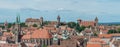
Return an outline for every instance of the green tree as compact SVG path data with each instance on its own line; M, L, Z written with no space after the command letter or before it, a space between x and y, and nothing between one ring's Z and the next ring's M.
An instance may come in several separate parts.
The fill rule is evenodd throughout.
M0 26L0 28L4 29L5 27L4 26Z
M8 28L11 28L12 27L12 23L8 23Z
M96 33L94 33L94 36L98 36L98 34Z
M117 33L117 31L112 29L108 31L108 34Z
M50 21L46 21L42 24L47 25L51 22Z
M37 24L34 24L33 27L38 27Z
M43 45L43 47L47 47L47 45Z
M118 27L117 32L120 33L120 28L119 29Z
M69 22L67 23L68 27L73 28L77 25L76 24L75 22Z
M78 33L79 31L79 33L85 29L87 27L83 26L79 26L78 22L76 25L76 28L75 28Z
M25 25L25 23L21 23L20 26L23 27L27 27L29 26Z

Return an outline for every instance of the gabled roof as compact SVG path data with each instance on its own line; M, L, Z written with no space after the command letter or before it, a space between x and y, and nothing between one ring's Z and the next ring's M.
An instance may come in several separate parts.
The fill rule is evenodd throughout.
M107 44L100 38L91 38L89 41L89 43L96 43L103 44Z
M101 44L87 44L87 47L102 47Z
M41 30L37 30L33 32L32 37L33 38L52 38L52 35L47 31L49 30L43 29L39 29Z
M83 22L79 23L80 25L85 26L95 26L95 22L93 21L81 21Z
M99 34L99 36L98 34L99 38L111 38L112 35L110 34Z
M7 36L5 37L9 36L13 36L15 35L11 32L5 32L4 31L3 36Z
M48 30L44 29L40 29L33 31L29 34L23 35L22 39L27 39L34 38L32 39L42 38L49 39L47 38L52 38L52 36L49 32Z

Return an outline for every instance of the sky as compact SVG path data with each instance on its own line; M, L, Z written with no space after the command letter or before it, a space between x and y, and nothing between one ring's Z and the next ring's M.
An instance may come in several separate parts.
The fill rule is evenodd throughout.
M16 16L18 14L20 14L21 20L23 23L26 19L27 18L40 18L41 16L45 19L43 20L47 20L56 21L56 18L59 14L61 17L61 21L66 22L72 21L76 21L77 19L81 19L87 21L87 20L91 21L95 19L95 17L98 17L100 23L101 22L120 22L120 0L0 0L0 22L3 22L7 20L9 22L15 22Z

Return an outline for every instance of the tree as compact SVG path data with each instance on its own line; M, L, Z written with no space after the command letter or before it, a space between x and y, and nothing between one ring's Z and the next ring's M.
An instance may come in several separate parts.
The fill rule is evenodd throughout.
M47 25L51 22L50 21L46 21L42 24Z
M65 26L67 24L65 22L61 22L60 24L61 26Z
M117 29L118 33L120 33L120 28Z
M43 47L47 47L47 45L43 45Z
M25 25L25 23L21 23L20 26L23 27L27 27L29 26Z
M0 26L3 30L5 27L4 26Z
M112 29L108 31L108 34L117 33L117 31Z
M12 27L12 23L8 23L8 28L11 28Z
M37 24L34 24L33 27L38 27Z
M98 36L97 33L94 33L94 36Z
M66 24L69 26L67 27L73 28L77 25L76 24L75 22L70 22Z
M78 33L79 31L79 33L85 29L87 27L83 26L79 26L78 22L76 25L76 28L75 28Z

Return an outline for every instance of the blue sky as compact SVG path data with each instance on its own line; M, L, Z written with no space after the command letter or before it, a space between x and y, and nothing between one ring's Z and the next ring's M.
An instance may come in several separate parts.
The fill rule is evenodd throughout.
M21 21L25 21L26 18L40 18L42 15L44 18L44 20L50 20L55 21L58 14L61 16L61 20L66 22L71 21L75 21L79 18L83 20L94 20L95 17L98 17L100 23L101 22L120 22L120 0L0 0L0 21L1 19L0 23L1 22L7 21L6 20L10 22L14 22L15 20L15 16L16 18L17 13L20 13L21 19Z

